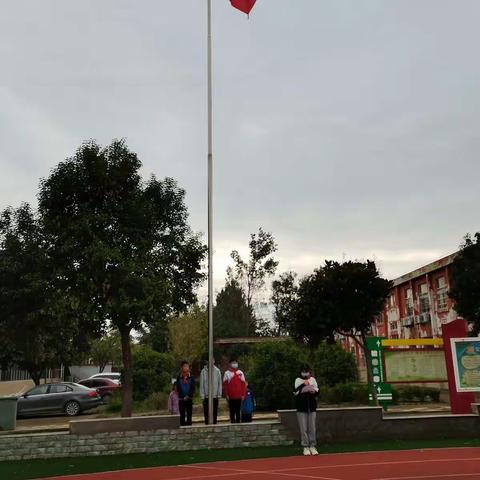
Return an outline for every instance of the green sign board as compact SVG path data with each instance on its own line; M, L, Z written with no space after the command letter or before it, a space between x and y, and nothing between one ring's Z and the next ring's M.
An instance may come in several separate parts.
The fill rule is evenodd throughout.
M370 365L373 375L373 381L379 403L387 410L388 405L392 403L392 390L390 385L384 383L385 379L383 361L383 356L382 337L370 337L366 339L366 346L370 353ZM370 402L373 402L373 395L369 393L369 398Z
M456 385L458 392L480 392L480 338L452 338L451 343Z
M427 350L423 349L409 350L400 349L398 350L388 350L383 353L385 365L386 378L388 382L422 382L447 381L447 374L445 358L443 350Z

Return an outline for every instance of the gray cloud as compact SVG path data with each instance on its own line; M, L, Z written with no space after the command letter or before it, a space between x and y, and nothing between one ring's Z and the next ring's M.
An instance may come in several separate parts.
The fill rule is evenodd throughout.
M228 0L214 0L216 286L221 286L230 249L244 247L250 233L261 225L275 234L279 244L280 268L309 272L325 258L376 258L386 276L393 277L455 250L466 232L480 229L478 217L479 188L480 65L478 61L480 3L475 0L406 0L391 2L384 0L259 0L249 21L230 7ZM0 207L34 199L39 178L66 156L71 155L83 139L95 138L102 143L124 136L143 161L145 175L174 176L186 190L194 229L206 231L206 129L205 2L198 0L71 0L10 0L0 19L0 58L2 69L0 84Z

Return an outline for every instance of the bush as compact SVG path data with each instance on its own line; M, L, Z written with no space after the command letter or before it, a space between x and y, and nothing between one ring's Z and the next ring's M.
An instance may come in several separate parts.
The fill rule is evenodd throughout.
M118 413L121 411L122 405L122 398L121 393L117 391L112 395L107 405L106 406L105 411L109 413Z
M332 344L322 343L314 353L313 365L315 376L319 384L331 386L341 383L348 383L358 381L358 371L355 359L353 354L344 350L339 344Z
M319 403L331 404L350 403L363 405L364 404L368 404L368 398L369 390L367 385L363 384L347 383L343 384L339 384L334 386L320 386L319 395Z
M418 402L422 403L427 402L439 402L440 398L440 390L435 388L418 386L412 385L407 385L405 386L399 386L393 388L393 402L396 404L406 402Z
M305 348L300 346L289 340L289 341L274 343L263 343L259 344L253 349L251 359L251 366L250 370L246 372L247 376L247 380L254 389L258 410L274 410L294 407L294 380L298 377L301 364L307 362L308 354Z
M145 345L141 346L136 346L133 350L132 354L133 366L133 397L135 401L142 401L155 392L163 391L170 388L171 383L171 379L176 369L176 364L172 355L167 353L161 353L154 351L150 346Z
M139 407L140 410L144 412L166 410L168 401L169 394L166 392L154 392L147 397L141 404Z

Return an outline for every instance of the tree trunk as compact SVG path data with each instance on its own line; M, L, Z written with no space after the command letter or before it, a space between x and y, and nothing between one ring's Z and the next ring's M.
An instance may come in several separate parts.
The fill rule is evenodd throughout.
M130 338L130 329L120 330L123 364L122 394L122 409L121 413L122 417L131 417L132 413L133 374L132 369L132 362Z
M373 378L373 374L371 362L371 353L368 349L366 345L366 339L363 333L361 335L362 341L360 345L363 350L365 356L366 362L366 366L368 383L370 391L371 391L374 405L379 406L378 398L377 396L377 392L374 386Z
M29 368L28 371L31 377L34 382L35 386L41 385L40 384L41 377L42 371L42 369L33 368Z

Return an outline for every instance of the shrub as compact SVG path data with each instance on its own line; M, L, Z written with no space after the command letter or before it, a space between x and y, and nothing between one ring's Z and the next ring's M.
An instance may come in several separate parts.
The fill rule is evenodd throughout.
M325 385L332 386L341 383L348 383L358 381L358 371L354 356L352 353L346 351L338 344L332 344L322 343L314 353L313 366L316 378L318 382Z
M247 380L252 386L255 393L257 404L257 408L261 410L275 410L285 408L292 408L294 405L294 380L298 377L301 364L307 362L308 353L305 349L289 340L289 341L275 343L263 343L259 344L253 349L250 361L251 367L247 373Z
M140 407L141 411L155 411L166 410L167 406L168 398L169 394L165 392L154 392L147 397L141 404Z
M319 403L331 404L350 403L363 405L368 403L368 393L369 395L368 385L363 384L346 383L348 384L340 384L333 386L320 386L319 397Z
M153 393L162 391L169 388L171 383L171 379L176 369L175 361L172 355L167 353L161 353L154 351L150 346L144 345L142 346L136 346L133 350L132 354L133 364L133 396L134 400L139 401L143 400Z
M408 385L404 386L398 386L393 389L393 399L394 403L411 402L418 402L423 403L428 401L433 402L438 402L440 398L440 390L435 388L418 386L412 385Z
M122 405L122 398L120 392L114 392L106 406L105 411L109 413L118 413L121 411Z

